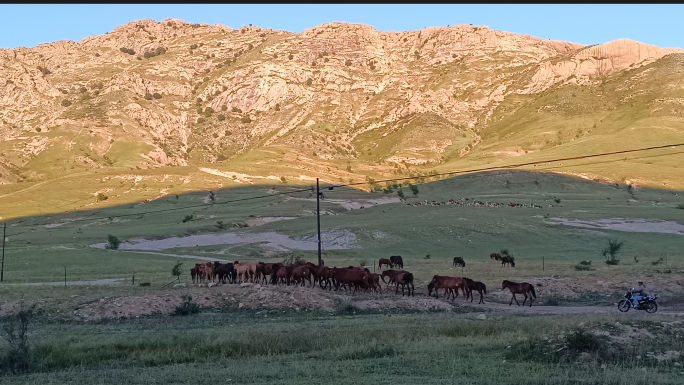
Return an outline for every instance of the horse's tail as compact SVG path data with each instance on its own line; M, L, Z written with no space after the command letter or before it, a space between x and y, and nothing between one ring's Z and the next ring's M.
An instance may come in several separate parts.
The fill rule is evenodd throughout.
M530 284L530 291L533 297L536 299L536 295L535 291L534 286Z
M405 273L404 276L404 280L408 283L413 283L414 278L412 273Z

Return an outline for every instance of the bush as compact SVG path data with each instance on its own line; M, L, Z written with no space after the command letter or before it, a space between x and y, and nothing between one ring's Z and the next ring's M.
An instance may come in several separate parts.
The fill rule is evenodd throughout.
M590 260L584 260L578 263L581 265L591 265L592 261Z
M289 56L288 54L288 59L292 60L294 56L291 54Z
M251 119L249 117L245 116L246 117L241 118L241 123L251 123Z
M204 112L205 117L209 118L213 113L214 112L213 108L209 107L207 107Z
M192 44L191 46L190 44L190 49L193 50L198 48L197 44Z
M79 89L80 93L84 93L87 92L88 89L85 87L80 87Z
M576 271L590 271L595 270L589 265L578 264L574 266L574 267Z
M351 60L347 59L345 62L346 67L347 66L351 66L352 63Z
M153 97L152 94L148 93L147 92L144 96L144 97L146 100L150 100L154 98Z
M275 111L280 111L280 104L276 104L275 107Z
M659 259L653 262L652 261L652 265L658 265L664 263L665 260L663 256L662 255Z
M200 124L205 122L205 119L200 117L200 119L199 117L196 121L196 123Z
M368 265L368 263L367 259L362 259L360 260L359 261L359 267L363 267Z
M616 265L621 261L615 258L621 251L625 241L619 241L616 239L609 239L608 244L601 253L606 259L605 263L609 265Z
M559 198L555 198L553 199L556 204L560 204L561 203L561 199Z
M68 99L64 99L63 101L62 99L61 105L64 107L69 107L72 103Z
M414 196L417 196L419 192L418 186L410 184L409 187L411 190Z
M182 221L184 223L188 222L193 220L193 215L186 215Z
M161 99L162 97L163 96L159 93L154 92L156 93L152 94L153 98L156 99Z
M105 244L105 249L114 250L118 250L119 246L121 242L117 237L112 235L108 235L108 241L106 245Z
M200 114L202 114L203 110L201 107L198 107L197 109L197 113Z
M120 48L120 51L124 53L126 53L130 55L134 55L135 53L136 52L132 49L126 48Z
M47 75L51 73L51 71L44 67L40 66L37 67L37 68L43 75Z
M108 196L107 196L102 193L98 193L97 196L97 201L104 201L108 199Z
M285 176L280 176L281 183L287 183L287 180Z
M183 295L183 301L181 305L177 306L172 314L176 316L184 316L189 315L196 314L200 312L200 306L196 303L192 301L192 297L188 295Z
M401 199L403 200L405 197L403 192L400 188L398 191L397 189L397 194L400 198Z
M248 46L248 50L252 50L254 48L253 44L250 43Z
M234 107L231 109L231 113L232 112L242 113L242 110L236 107Z
M35 317L35 304L25 309L23 299L20 303L20 311L13 315L6 317L0 332L0 336L7 341L9 347L8 352L0 357L0 373L6 373L19 374L29 372L32 368L32 354L28 339L29 333L29 324Z
M684 210L684 204L678 204L676 207L676 209L679 209Z
M221 121L225 120L225 116L221 114L217 116L218 121Z
M219 154L217 158L217 161L222 162L220 161L224 161L228 158L225 155L221 154Z
M312 81L313 82L311 78L308 78L306 81L306 85L308 86L312 85Z
M221 110L224 111L228 110L227 109L227 107L228 106L225 105L221 106Z

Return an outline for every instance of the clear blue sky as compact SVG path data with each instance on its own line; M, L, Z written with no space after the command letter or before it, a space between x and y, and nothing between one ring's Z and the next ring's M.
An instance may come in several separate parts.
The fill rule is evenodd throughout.
M298 32L328 22L339 21L368 24L382 31L416 30L431 26L443 26L461 24L485 25L493 29L530 35L546 39L561 40L584 44L599 44L620 38L627 38L662 47L682 47L682 20L684 5L591 5L587 4L565 5L440 5L436 4L410 5L347 4L325 5L226 4L222 5L205 4L163 5L139 4L77 5L14 5L2 4L0 8L0 48L34 47L38 44L61 40L78 41L86 37L110 32L118 26L133 21L147 18L161 21L167 18L175 18L194 23L222 24L234 28L250 24L261 27Z

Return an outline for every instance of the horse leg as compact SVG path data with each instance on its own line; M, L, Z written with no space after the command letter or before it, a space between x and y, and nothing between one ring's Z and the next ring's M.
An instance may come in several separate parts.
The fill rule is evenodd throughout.
M523 293L524 297L524 300L522 305L524 306L526 302L528 295L527 297L527 293Z
M513 295L513 297L515 300L518 306L520 306L520 304L515 296L515 292Z
M483 305L484 303L483 298L483 294L481 290L478 290L480 295L480 302L478 304L482 303Z
M530 302L529 307L533 306L532 305L532 297L530 294L529 300L530 298Z

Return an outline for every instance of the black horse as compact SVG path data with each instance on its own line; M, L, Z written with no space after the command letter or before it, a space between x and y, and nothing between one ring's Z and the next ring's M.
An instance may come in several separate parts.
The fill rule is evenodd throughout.
M237 274L234 267L233 263L227 263L223 264L216 261L214 263L214 277L218 278L219 282L224 283L227 279L231 283L236 282Z
M402 257L400 256L392 256L391 255L390 260L394 266L396 266L402 269L403 269L404 266Z
M454 257L453 261L453 265L454 267L459 266L465 267L465 262L463 258L461 257Z

